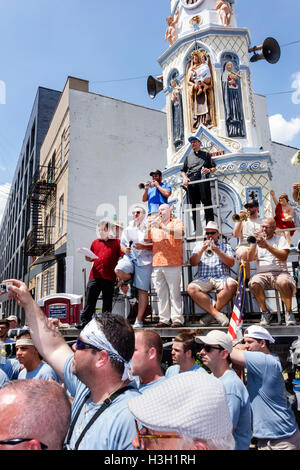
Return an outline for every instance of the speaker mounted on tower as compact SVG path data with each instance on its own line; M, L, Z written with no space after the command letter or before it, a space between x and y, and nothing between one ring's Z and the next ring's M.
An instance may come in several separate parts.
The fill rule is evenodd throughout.
M150 75L147 80L147 90L150 98L153 99L154 99L159 92L163 89L163 81L159 78L163 78L161 77L157 77L160 79L155 79L154 77Z
M250 52L254 52L253 56L250 58L250 62L256 62L260 60L267 60L268 63L274 64L278 62L280 58L281 54L281 50L279 45L277 41L271 37L267 37L264 41L262 45L253 47L248 50ZM262 51L259 53L255 52L257 51Z

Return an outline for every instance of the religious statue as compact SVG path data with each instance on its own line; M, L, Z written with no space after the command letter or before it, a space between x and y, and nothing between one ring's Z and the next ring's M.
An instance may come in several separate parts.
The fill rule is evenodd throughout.
M173 78L170 83L171 87L172 87L171 102L172 129L173 143L176 150L177 150L183 145L184 141L184 130L183 113L182 98L181 87L178 83L177 79Z
M216 10L219 10L219 15L223 26L230 27L231 25L231 17L232 11L231 6L229 2L225 0L220 0L218 2L217 1Z
M222 82L223 96L225 111L225 117L228 135L230 137L245 137L244 118L243 114L242 101L240 86L240 79L241 77L239 73L233 70L233 62L229 61L225 65L223 74L222 75Z
M209 127L215 126L215 113L214 98L212 72L210 60L204 50L194 50L191 55L191 60L188 66L187 75L187 82L189 93L192 122L191 128L193 132L202 124Z
M168 27L165 34L165 41L168 40L169 42L169 46L172 46L175 42L177 38L177 32L175 27L179 20L179 10L177 9L174 15L174 17L170 16L169 15L166 19L168 26Z

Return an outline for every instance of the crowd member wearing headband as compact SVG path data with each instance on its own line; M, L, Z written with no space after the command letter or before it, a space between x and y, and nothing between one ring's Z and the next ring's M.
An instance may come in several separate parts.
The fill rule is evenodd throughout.
M134 332L130 324L122 316L104 313L100 314L89 322L81 332L74 348L74 353L57 329L51 326L47 318L33 299L25 283L17 280L12 280L13 285L9 286L12 296L25 311L26 319L30 329L33 342L42 356L54 369L63 381L68 391L74 399L72 406L72 416L70 428L67 434L65 445L66 449L91 450L126 450L132 448L131 443L136 432L134 420L128 410L127 403L129 399L140 393L135 389L127 388L130 378L131 360L134 350Z
M59 382L59 379L53 368L46 363L41 360L38 351L35 346L33 342L29 333L26 333L19 338L16 342L16 357L22 367L18 375L18 379L35 379L46 380L51 379Z
M253 420L253 436L258 439L257 445L259 450L300 450L300 434L294 414L288 401L283 377L281 364L279 358L270 353L270 343L275 343L274 339L266 329L258 325L253 325L245 330L244 337L245 345L238 344L233 349L230 355L231 362L247 369L247 387L251 404Z

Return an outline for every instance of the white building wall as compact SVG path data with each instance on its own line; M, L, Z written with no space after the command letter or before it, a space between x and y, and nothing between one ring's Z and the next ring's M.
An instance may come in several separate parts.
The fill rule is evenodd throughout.
M88 278L91 264L84 261L83 255L75 253L78 247L90 247L91 242L96 238L96 221L105 215L111 217L115 214L126 225L127 217L132 205L141 202L142 191L138 189L138 184L147 180L152 169L158 168L162 170L166 167L166 156L167 138L165 113L94 94L70 90L70 141L67 218L67 257L74 257L72 261L68 258L66 278L67 282L66 289L68 293L83 294L82 269L86 268Z

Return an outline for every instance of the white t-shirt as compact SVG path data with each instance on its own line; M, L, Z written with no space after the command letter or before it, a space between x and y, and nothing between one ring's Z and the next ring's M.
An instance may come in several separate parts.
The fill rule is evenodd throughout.
M287 266L286 261L281 261L266 249L257 246L256 256L257 264L257 273L267 272L274 271L280 271L287 272ZM290 250L290 245L282 234L281 236L274 235L271 240L267 240L267 243L273 247L280 250L285 249Z
M261 219L256 219L258 220L253 221L249 219L249 220L243 222L242 225L241 237L240 238L239 246L244 245L248 245L247 240L248 237L253 235L254 232L259 231L260 231Z

